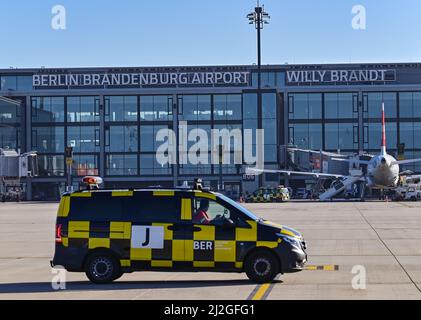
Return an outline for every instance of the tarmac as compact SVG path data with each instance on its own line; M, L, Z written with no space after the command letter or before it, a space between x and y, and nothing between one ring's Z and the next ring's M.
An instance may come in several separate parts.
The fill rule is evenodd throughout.
M244 204L252 211L263 218L294 228L302 232L307 242L309 261L306 270L298 273L281 275L271 284L257 285L250 282L245 274L219 273L139 272L125 275L111 285L92 285L83 273L66 273L65 290L54 290L51 283L55 276L49 263L54 252L54 227L58 203L0 203L0 299L113 299L136 300L161 299L166 300L248 300L280 300L393 299L421 299L421 202L334 202L326 203L302 201L297 202L266 204Z

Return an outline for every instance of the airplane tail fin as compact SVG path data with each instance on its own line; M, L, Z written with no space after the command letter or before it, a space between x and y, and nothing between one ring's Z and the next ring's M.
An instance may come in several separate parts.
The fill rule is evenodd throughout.
M385 115L385 105L383 101L382 106L382 136L381 151L381 155L385 155L387 154L386 147L386 132Z

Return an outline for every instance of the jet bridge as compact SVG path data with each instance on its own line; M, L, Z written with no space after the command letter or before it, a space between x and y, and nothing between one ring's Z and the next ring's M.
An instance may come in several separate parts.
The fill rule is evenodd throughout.
M22 197L23 189L21 178L30 178L38 175L38 169L37 156L36 152L32 152L21 154L13 150L0 148L0 199L3 203L8 200L13 200L20 201Z

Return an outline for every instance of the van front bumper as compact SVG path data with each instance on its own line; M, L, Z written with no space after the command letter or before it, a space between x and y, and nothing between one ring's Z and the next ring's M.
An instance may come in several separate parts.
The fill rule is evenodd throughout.
M276 250L281 262L281 273L291 273L303 271L308 260L307 254L303 245L299 248L286 243L283 241Z

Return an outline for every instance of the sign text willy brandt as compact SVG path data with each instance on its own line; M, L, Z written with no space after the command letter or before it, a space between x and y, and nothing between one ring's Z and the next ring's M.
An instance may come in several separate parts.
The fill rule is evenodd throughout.
M307 70L287 71L287 84L306 84L329 83L353 83L376 82L381 82L396 81L396 70L384 69L373 69L369 70L366 69L362 70Z
M249 72L239 71L237 72L170 72L152 73L148 72L142 73L98 73L56 74L37 74L33 75L33 87L38 88L71 87L93 87L116 86L124 87L133 86L143 86L178 85L186 85L209 86L221 84L222 85L247 85L249 82Z

